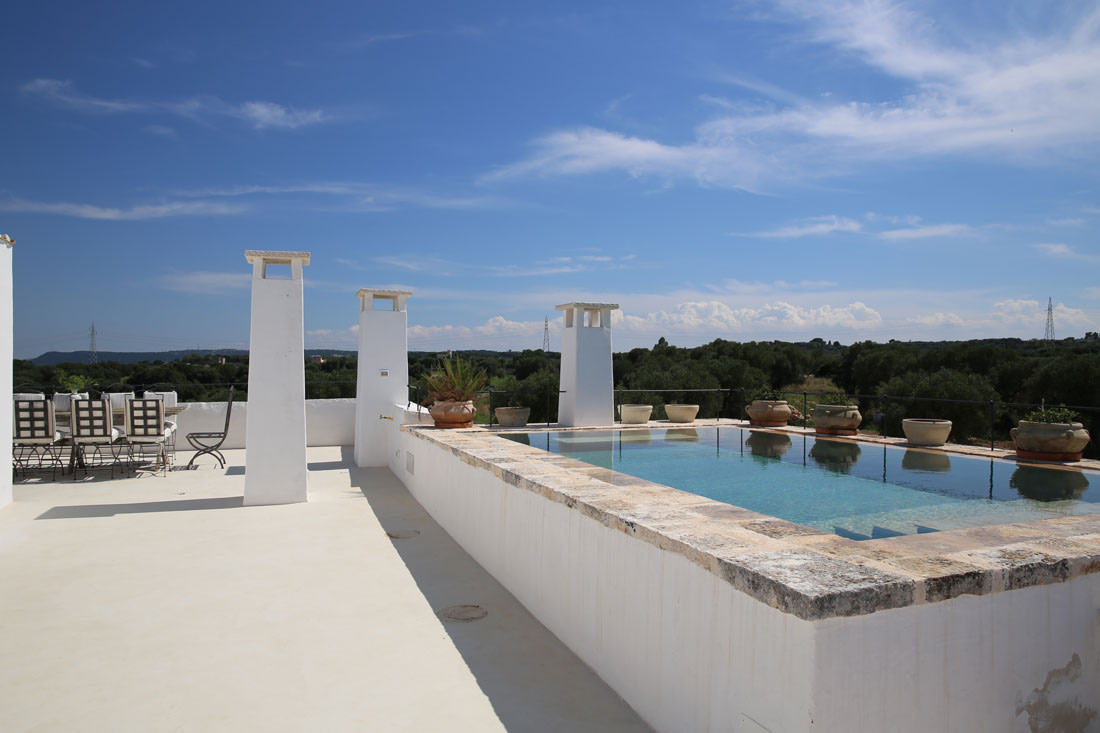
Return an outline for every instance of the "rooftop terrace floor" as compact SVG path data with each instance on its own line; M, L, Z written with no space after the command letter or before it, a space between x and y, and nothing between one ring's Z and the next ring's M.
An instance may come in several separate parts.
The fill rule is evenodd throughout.
M243 507L244 451L228 451L229 467L223 471L206 462L199 470L133 478L17 483L14 503L0 512L0 728L6 731L49 730L404 730L648 731L634 711L470 558L427 514L387 469L356 469L346 448L309 448L310 502L283 506ZM441 621L435 612L454 604L478 604L489 615L467 623ZM420 531L414 538L390 539L408 530Z

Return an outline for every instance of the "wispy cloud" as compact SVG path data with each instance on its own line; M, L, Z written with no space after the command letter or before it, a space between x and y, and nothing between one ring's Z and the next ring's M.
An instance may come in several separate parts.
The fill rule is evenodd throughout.
M385 212L409 207L450 210L484 210L511 207L513 203L500 197L484 195L456 195L407 186L394 186L376 183L349 181L320 181L283 185L242 185L177 191L176 195L187 197L212 198L275 197L301 194L338 199L338 210L373 212Z
M693 141L674 144L592 127L557 130L534 140L530 156L490 171L485 181L530 177L569 176L615 172L755 191L777 184L838 175L866 163L960 155L1029 161L1051 152L1075 152L1100 140L1100 7L1080 5L1081 10L1057 16L1060 25L1051 32L994 38L954 32L916 11L889 0L824 4L815 0L787 0L777 4L785 18L802 26L812 40L906 84L904 95L870 100L804 99L763 81L729 76L728 82L775 100L778 104L743 108L730 104L730 113L697 125Z
M214 96L199 96L177 100L147 101L102 98L79 91L70 80L36 79L23 85L20 90L25 94L43 99L56 105L81 112L97 114L168 114L193 120L212 117L228 117L248 122L254 129L296 129L334 120L334 115L319 109L300 109L267 101L247 101L237 104L227 103Z
M976 233L973 228L966 224L949 223L945 224L921 226L883 231L876 234L879 238L890 240L905 240L968 236L972 236Z
M1058 259L1083 261L1090 262L1100 262L1100 255L1092 255L1079 252L1068 245L1063 243L1039 243L1032 246L1035 249L1046 256Z
M774 230L748 233L733 233L733 236L760 238L799 238L811 236L820 236L840 232L856 233L862 230L861 223L852 219L835 215L809 218L804 223L780 228Z
M215 294L246 289L251 286L252 275L248 273L236 273L196 271L195 272L175 273L162 276L161 280L163 287L172 291L191 294Z
M484 29L474 26L457 26L450 28L424 28L366 34L335 45L338 49L346 51L354 51L368 48L378 45L428 37L443 37L476 38L484 35Z
M0 202L0 211L19 213L49 214L86 219L107 220L143 220L183 216L209 216L230 215L243 213L248 209L244 206L210 201L176 201L153 204L136 205L124 208L105 207L96 205L64 202L45 202L20 199L12 199Z
M1048 225L1059 227L1078 227L1084 225L1088 221L1084 218L1071 218L1051 219L1047 221Z

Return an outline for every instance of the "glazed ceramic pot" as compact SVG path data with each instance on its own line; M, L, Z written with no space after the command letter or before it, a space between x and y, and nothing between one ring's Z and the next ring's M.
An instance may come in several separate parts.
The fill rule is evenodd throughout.
M669 404L665 406L666 414L670 422L677 423L689 423L694 421L699 410L699 405L689 404Z
M463 428L472 427L474 417L477 411L473 401L444 401L435 403L429 408L436 427L445 428Z
M502 427L519 427L526 426L532 409L528 407L497 407L494 411L497 422Z
M862 420L862 416L857 407L849 405L831 405L819 404L814 407L812 415L816 431L831 434L855 434Z
M619 406L620 416L620 422L627 424L644 424L648 422L652 412L652 405L642 404L622 404Z
M1081 459L1083 449L1089 442L1090 436L1081 423L1048 423L1020 421L1017 428L1011 429L1011 436L1015 444L1017 457L1056 461L1077 461Z
M909 444L919 446L942 446L947 442L952 426L952 421L941 419L924 419L912 418L903 420L903 430Z
M792 414L792 411L786 400L755 400L745 408L749 416L751 425L763 427L781 427L786 425Z

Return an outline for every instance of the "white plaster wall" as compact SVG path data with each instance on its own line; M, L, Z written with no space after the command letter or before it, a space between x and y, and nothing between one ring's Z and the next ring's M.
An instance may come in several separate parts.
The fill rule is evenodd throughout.
M354 440L355 400L350 398L305 400L307 446L337 446L352 445ZM184 436L189 432L221 431L224 425L226 402L191 402L186 404L187 409L173 418L177 423L177 448L190 449ZM246 419L248 402L234 402L229 434L223 447L227 449L245 448Z
M817 623L816 646L815 731L958 731L999 733L1003 731L1068 730L1100 731L1100 574L1089 574L1070 581L881 612L861 617L832 619ZM1089 726L1081 728L1079 716L1091 709L1093 717Z
M1100 730L1100 713L1083 728L1071 724L1100 707L1100 573L1069 581L858 616L807 622L764 605L680 556L607 527L563 505L514 486L441 448L393 428L389 466L418 500L452 537L659 731L963 731Z
M469 466L449 452L404 433L396 434L390 465L416 498L462 547L659 731L794 731L810 729L813 649L812 624L764 605L683 558L609 528L565 506L507 484L489 471ZM409 452L413 454L413 474L407 471Z
M306 452L304 362L303 280L299 279L274 279L254 277L252 281L252 302L248 393L251 406L246 423L246 453L245 504L274 504L298 502L307 500L308 477Z
M613 372L610 310L601 311L601 326L584 326L585 310L574 309L573 327L566 327L563 320L561 369L559 387L564 393L559 396L559 424L566 426L584 426L607 425L614 422Z
M12 472L10 448L12 433L13 327L13 280L12 276L13 248L5 244L0 244L0 403L7 407L7 414L0 419L0 481L0 509L12 502Z
M406 402L408 398L407 311L395 310L375 310L369 307L361 312L359 338L357 389L358 404L354 438L356 466L375 467L387 465L388 445L388 430L379 416L386 414L392 404ZM386 370L389 376L381 376L382 370Z

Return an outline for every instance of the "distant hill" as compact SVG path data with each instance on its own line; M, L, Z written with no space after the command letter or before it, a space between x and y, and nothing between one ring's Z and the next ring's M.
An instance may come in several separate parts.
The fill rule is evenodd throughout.
M249 351L240 349L200 350L191 349L154 352L113 352L97 351L97 360L101 362L112 361L125 364L160 361L167 362L183 359L191 355L221 355L230 356L247 355ZM36 365L50 366L68 363L86 364L89 360L90 351L75 351L67 352L49 351L29 360ZM324 356L356 356L358 352L327 349L306 349L305 356L319 355Z

